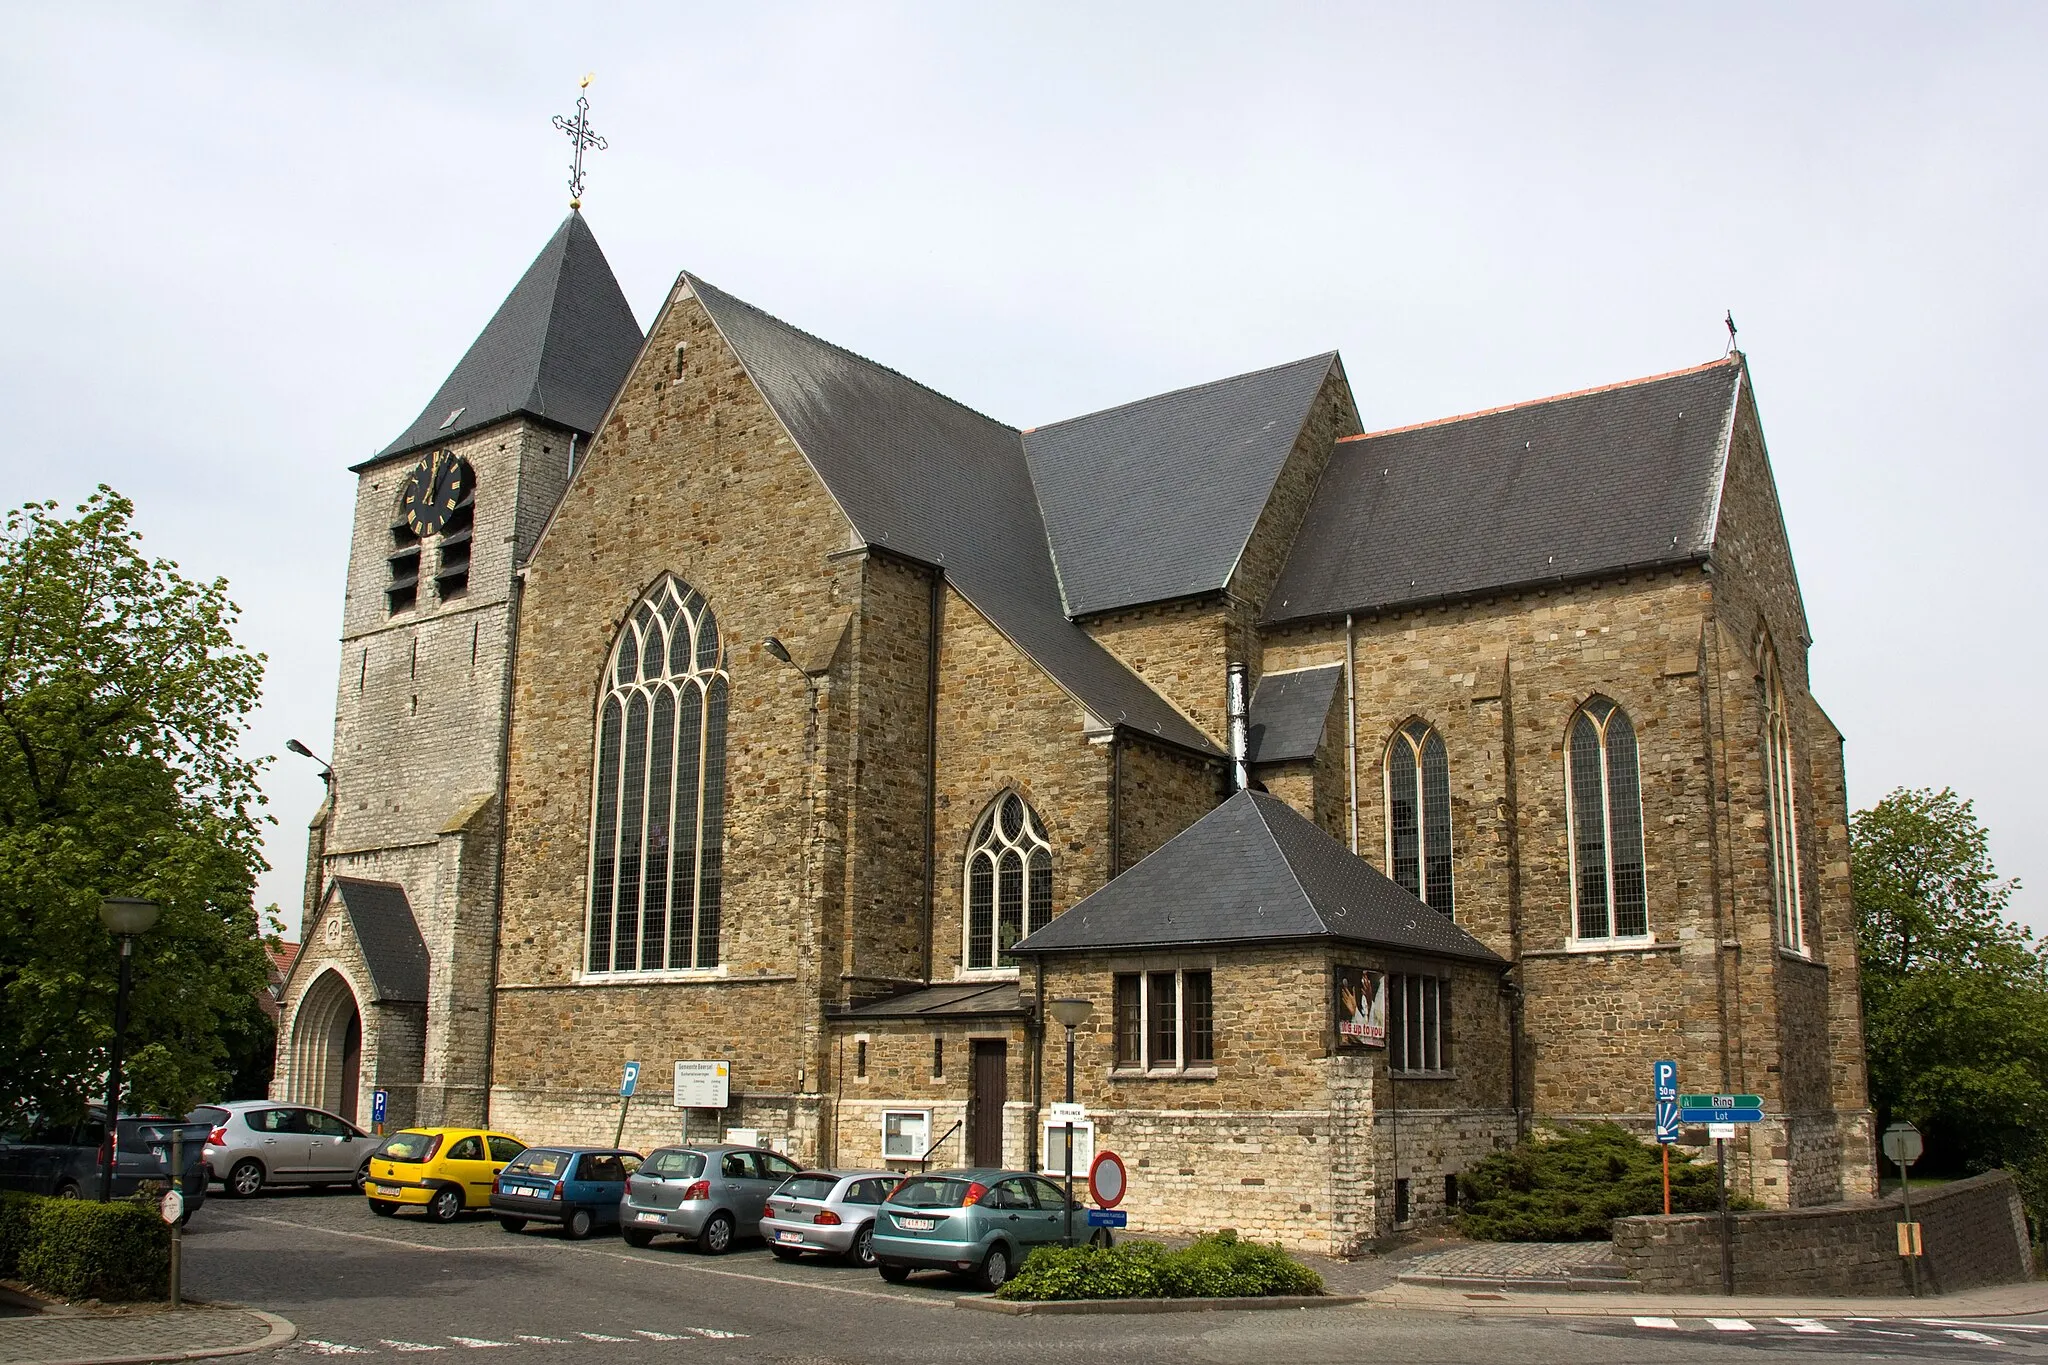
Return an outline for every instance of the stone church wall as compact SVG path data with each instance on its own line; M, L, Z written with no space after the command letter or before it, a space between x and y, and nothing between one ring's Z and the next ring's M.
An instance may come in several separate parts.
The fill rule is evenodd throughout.
M1201 818L1225 797L1227 776L1221 763L1151 743L1133 734L1120 737L1122 784L1117 805L1119 823L1117 857L1121 869L1128 869Z

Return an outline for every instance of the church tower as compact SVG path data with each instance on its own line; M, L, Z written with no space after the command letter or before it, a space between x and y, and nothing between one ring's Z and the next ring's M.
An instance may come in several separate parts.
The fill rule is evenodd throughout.
M369 1126L373 1090L389 1091L385 1125L481 1122L485 1113L502 826L503 756L519 607L519 571L638 353L643 335L581 211L571 211L418 417L388 446L360 465L343 622L330 793L311 829L302 951L285 988L273 1096L322 1106Z

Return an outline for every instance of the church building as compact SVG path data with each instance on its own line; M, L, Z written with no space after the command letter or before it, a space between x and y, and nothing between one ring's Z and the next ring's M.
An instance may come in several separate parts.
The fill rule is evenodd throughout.
M1456 1173L1536 1127L1599 1118L1652 1129L1651 1063L1675 1059L1684 1089L1760 1093L1768 1116L1732 1144L1736 1187L1767 1206L1814 1204L1873 1192L1840 737L1807 688L1809 633L1747 367L1740 351L1685 370L1393 430L1374 430L1334 351L1029 429L1005 425L683 271L642 335L581 213L573 211L418 419L358 472L330 797L311 830L304 947L285 987L276 1093L363 1117L381 1087L395 1123L488 1121L532 1141L607 1141L626 1061L644 1068L624 1129L629 1146L738 1134L813 1164L1060 1167L1070 1017L1079 1154L1113 1148L1131 1168L1132 1229L1188 1232L1225 1225L1309 1250L1341 1251L1444 1214Z

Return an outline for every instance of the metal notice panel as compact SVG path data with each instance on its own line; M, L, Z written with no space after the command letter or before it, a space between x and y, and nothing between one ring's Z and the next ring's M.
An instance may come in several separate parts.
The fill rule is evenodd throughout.
M729 1061L676 1061L674 1075L674 1107L687 1108L724 1109L729 1105Z

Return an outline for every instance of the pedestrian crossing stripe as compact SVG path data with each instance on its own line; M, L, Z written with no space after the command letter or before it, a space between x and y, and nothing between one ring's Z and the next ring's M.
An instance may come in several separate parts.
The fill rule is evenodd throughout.
M500 1341L462 1336L450 1336L450 1340L466 1348L477 1349L507 1347L513 1343Z
M1718 1318L1710 1317L1705 1320L1718 1331L1731 1332L1750 1332L1755 1330L1754 1326L1745 1319L1737 1318Z
M430 1352L447 1350L445 1346L412 1342L397 1341L389 1339L380 1339L382 1344L398 1352L409 1353Z
M1836 1330L1812 1318L1781 1317L1776 1320L1780 1323L1793 1328L1796 1332L1810 1334L1836 1334Z
M1633 1319L1635 1325L1640 1328L1671 1330L1679 1330L1676 1320L1669 1317L1659 1317L1637 1316Z
M349 1345L317 1339L308 1339L303 1344L314 1353L326 1355L353 1354L366 1354L365 1349Z

